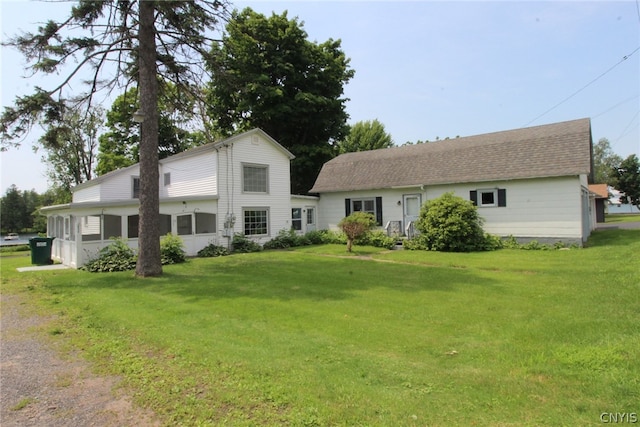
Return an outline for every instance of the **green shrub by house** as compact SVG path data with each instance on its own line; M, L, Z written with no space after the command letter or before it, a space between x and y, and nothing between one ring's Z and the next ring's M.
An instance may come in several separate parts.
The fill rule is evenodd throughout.
M452 193L446 193L439 197L426 202L421 208L416 227L420 232L419 236L406 247L410 249L421 249L451 252L465 252L491 250L499 248L499 240L485 234L482 227L483 221L479 214L476 206L470 201L457 196Z

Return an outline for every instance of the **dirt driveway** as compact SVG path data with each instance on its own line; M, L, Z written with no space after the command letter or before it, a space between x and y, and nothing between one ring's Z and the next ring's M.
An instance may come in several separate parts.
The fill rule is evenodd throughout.
M85 360L56 352L55 345L47 335L46 326L51 319L26 314L25 301L18 296L0 294L0 332L1 336L0 359L0 426L5 427L46 426L50 427L67 426L71 427L86 426L104 427L109 426L132 426L147 427L160 425L150 413L134 406L129 398L117 388L119 378L97 376L91 372L91 367Z

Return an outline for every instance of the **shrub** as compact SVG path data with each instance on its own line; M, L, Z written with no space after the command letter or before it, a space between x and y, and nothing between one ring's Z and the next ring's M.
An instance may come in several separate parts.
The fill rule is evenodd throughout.
M241 233L235 233L232 242L232 251L239 253L245 253L258 252L262 250L262 247L257 243L249 239Z
M161 255L161 260L163 265L180 263L185 262L186 258L185 252L183 248L183 241L179 236L168 233L167 235L163 236L160 243Z
M111 272L133 270L136 265L136 254L127 244L125 240L121 238L111 238L113 242L99 251L97 258L91 260L80 268L90 272Z
M372 214L364 212L355 212L342 219L338 225L347 236L347 251L352 252L352 246L355 240L361 237L375 226L376 222L374 217Z
M214 245L213 243L208 245L196 253L198 257L211 257L226 256L230 254L226 247Z
M482 228L482 219L479 215L476 207L472 202L456 196L452 193L446 193L438 198L426 202L421 208L416 227L421 233L420 239L427 249L432 250L456 252L466 252L482 250L486 250L489 246Z
M397 239L390 237L383 231L379 230L375 231L370 231L366 233L354 242L358 245L367 245L382 248L391 249L396 245Z
M264 244L264 249L283 249L300 246L310 245L311 243L310 239L304 236L298 235L293 229L287 230L284 229L279 232L277 236Z

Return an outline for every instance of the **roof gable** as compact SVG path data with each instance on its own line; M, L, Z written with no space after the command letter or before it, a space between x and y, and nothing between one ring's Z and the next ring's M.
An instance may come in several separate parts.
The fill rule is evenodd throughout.
M490 181L589 174L591 170L591 131L589 118L559 123L459 138L436 142L343 154L331 160L324 165L311 192L315 193L390 188L396 187Z

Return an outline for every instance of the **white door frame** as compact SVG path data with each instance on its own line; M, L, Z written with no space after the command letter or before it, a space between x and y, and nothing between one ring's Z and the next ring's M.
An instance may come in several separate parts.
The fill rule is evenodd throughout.
M422 205L422 193L412 193L410 194L403 194L403 231L405 230L410 221L416 221L419 216L419 212ZM414 200L417 200L417 210L415 204Z

